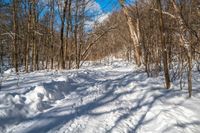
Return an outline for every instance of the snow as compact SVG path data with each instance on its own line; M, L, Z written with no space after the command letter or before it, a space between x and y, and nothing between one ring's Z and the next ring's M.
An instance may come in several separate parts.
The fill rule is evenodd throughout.
M132 64L119 59L114 59L110 64L105 66L100 64L89 62L78 70L49 71L45 70L29 73L21 73L17 76L9 70L3 76L8 78L3 81L0 93L0 133L42 133L46 132L53 133L103 133L107 132L118 133L134 132L139 133L184 133L200 133L200 92L200 73L194 72L195 78L193 82L194 88L192 98L188 98L187 88L180 90L178 82L174 82L171 89L167 90L163 87L164 83L163 77L152 78L148 78L145 72Z

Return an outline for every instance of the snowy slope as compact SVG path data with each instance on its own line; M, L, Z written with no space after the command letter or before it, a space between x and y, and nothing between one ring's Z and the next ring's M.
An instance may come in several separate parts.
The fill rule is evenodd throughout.
M6 81L3 82L1 91L0 92L0 132L19 133L42 133L46 132L53 133L103 133L107 132L120 133L136 132L141 133L200 133L200 92L200 77L198 73L196 74L194 82L194 93L192 98L188 99L187 89L181 91L176 82L169 91L163 88L164 81L162 77L154 78L147 78L146 74L132 65L118 59L108 66L97 66L85 67L79 70L61 71L40 71L27 74L22 73L18 76L8 73L4 74L4 79L7 75Z

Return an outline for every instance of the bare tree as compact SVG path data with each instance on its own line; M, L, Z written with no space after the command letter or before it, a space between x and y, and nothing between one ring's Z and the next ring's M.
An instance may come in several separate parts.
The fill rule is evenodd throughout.
M125 5L125 1L123 0L119 0L120 4L122 7L122 9L127 20L127 25L128 23L131 38L133 42L134 50L135 57L136 63L139 67L141 64L141 51L139 41L139 32L140 31L135 29L137 29L133 23L133 21L128 12L128 9ZM138 33L137 35L137 30L138 32Z
M170 79L168 65L168 57L167 48L165 42L166 44L165 38L163 18L163 14L162 10L161 1L159 0L157 0L157 2L159 13L159 20L160 34L161 32L160 37L162 48L162 57L164 70L164 74L166 86L167 89L171 88L170 87Z
M192 47L189 40L188 35L189 32L190 34L190 30L187 27L183 18L182 17L180 10L177 5L175 1L176 0L171 0L171 2L173 6L175 12L177 23L178 21L179 27L179 32L180 36L181 46L184 47L185 50L187 55L188 67L188 85L189 97L191 97L192 93Z
M17 20L17 9L18 1L17 0L13 0L13 51L14 55L13 59L14 65L16 72L18 72L18 43L17 45L18 40L17 33L18 29Z

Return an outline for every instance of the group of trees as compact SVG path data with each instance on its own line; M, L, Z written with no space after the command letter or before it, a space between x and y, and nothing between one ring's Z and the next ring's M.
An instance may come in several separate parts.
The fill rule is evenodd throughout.
M90 10L90 6L93 4L94 0L44 0L46 1L38 0L13 0L9 1L5 0L1 0L0 5L0 17L1 57L1 63L5 63L4 59L10 59L11 64L15 69L17 73L20 66L20 69L23 65L26 72L49 68L53 69L58 68L64 69L79 68L81 64L81 61L86 60L89 54L91 47L102 37L108 32L115 28L112 26L105 29L98 29L100 30L95 32L90 30L92 26L88 27L86 24L87 21L96 21L95 18L98 14Z
M107 19L100 23L95 24L89 28L86 26L86 22L92 20L94 16L94 12L90 12L88 8L92 0L48 0L44 1L40 0L12 0L10 1L0 0L0 49L1 63L4 63L3 59L10 59L12 65L18 73L19 66L24 66L24 70L27 72L41 69L52 68L50 69L59 68L64 69L79 68L84 60L95 60L103 58L110 55L121 55L128 60L134 60L138 66L144 66L148 76L156 76L162 71L165 78L166 88L170 88L170 82L176 78L180 79L180 84L182 87L182 79L186 71L187 73L189 94L191 97L192 91L192 74L193 62L198 62L200 53L199 37L200 31L200 4L199 0L135 0L132 4L128 3L124 0L114 1L122 8L111 13Z
M175 79L180 79L180 86L182 89L183 82L183 78L187 76L188 82L188 88L189 96L193 95L192 94L192 71L196 63L199 71L200 47L200 42L199 38L200 32L200 2L196 0L138 0L132 5L126 5L124 0L119 0L122 10L113 13L109 18L104 26L107 26L117 24L118 28L108 33L107 38L103 38L98 42L102 44L106 40L111 40L105 44L111 46L119 47L120 49L124 47L124 52L127 59L133 58L136 64L139 66L143 65L148 76L156 76L162 71L165 79L165 85L168 90L171 86L170 83ZM113 50L113 47L109 48Z

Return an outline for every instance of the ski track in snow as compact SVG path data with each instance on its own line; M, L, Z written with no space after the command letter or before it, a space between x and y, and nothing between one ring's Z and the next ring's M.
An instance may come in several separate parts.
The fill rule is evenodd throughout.
M27 74L20 74L19 78L12 74L2 85L2 89L0 92L0 132L17 133L43 133L47 132L52 133L105 133L109 132L114 133L200 133L200 106L199 81L194 81L194 94L192 98L188 99L187 89L180 91L179 87L174 84L170 90L163 89L163 82L160 77L156 78L148 78L144 72L136 68L121 61L117 61L112 66L98 67L86 67L80 70L60 71L40 71Z

